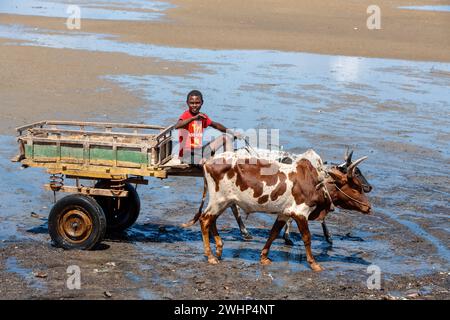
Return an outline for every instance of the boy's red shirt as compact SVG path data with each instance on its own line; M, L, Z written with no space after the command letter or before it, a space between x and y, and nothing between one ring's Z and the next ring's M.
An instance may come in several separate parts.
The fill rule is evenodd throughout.
M183 128L179 129L179 147L180 145L179 156L182 157L183 155L183 149L190 150L202 147L202 143L203 133L204 129L211 125L212 121L207 115L203 113L205 118L198 120L193 120ZM179 120L186 120L195 117L188 109L179 117Z

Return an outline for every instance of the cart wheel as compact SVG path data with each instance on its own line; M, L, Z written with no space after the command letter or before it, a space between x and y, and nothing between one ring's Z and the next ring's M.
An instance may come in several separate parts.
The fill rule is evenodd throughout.
M85 195L77 194L72 194L61 199L55 204L51 210L48 221L48 227L51 238L56 246L66 249L77 249L88 250L94 248L97 244L101 242L105 234L106 228L106 218L102 209L93 198Z
M135 188L130 183L125 183L124 190L129 192L127 197L118 197L96 196L94 197L105 213L107 222L107 232L120 232L132 226L136 221L140 212L140 198ZM100 180L95 186L96 188L109 189L112 183L108 180Z

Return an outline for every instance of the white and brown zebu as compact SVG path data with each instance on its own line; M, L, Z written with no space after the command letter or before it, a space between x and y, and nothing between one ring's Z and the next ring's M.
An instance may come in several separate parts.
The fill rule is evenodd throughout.
M277 219L272 228L268 239L261 253L260 263L267 264L271 262L268 256L270 246L288 220L292 218L296 221L306 249L307 260L311 268L315 271L321 271L322 267L315 261L311 251L311 237L308 225L308 220L323 220L327 214L337 206L341 208L359 211L363 213L370 213L371 206L363 190L361 182L354 174L357 165L368 157L359 158L349 166L347 173L343 173L334 166L328 167L324 166L320 157L313 150L309 150L291 164L286 164L266 159L257 158L233 152L227 152L214 156L203 164L205 186L202 204L199 211L193 220L183 226L190 226L200 219L205 254L209 263L216 264L221 257L223 248L223 243L217 230L216 220L227 207L238 206L248 214L254 212L264 212L278 215ZM217 257L213 255L210 245L209 232L213 235L215 240ZM201 212L207 189L209 194L209 200L207 208Z

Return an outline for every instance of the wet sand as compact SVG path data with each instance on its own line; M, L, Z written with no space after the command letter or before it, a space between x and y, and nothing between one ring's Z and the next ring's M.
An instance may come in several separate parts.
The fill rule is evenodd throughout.
M312 4L308 1L283 1L283 6L274 0L249 1L242 5L241 1L214 1L196 0L188 3L172 1L176 7L162 12L162 18L155 21L115 21L82 19L82 32L116 35L122 41L180 47L222 49L266 49L360 56L393 58L415 60L450 61L450 40L447 32L450 28L450 20L445 12L402 10L396 8L403 5L420 5L421 1L396 1L382 4L382 30L370 31L365 26L369 1L350 1L343 7L340 1L330 0ZM2 48L1 55L2 60L0 78L1 83L0 94L2 101L0 124L0 134L10 133L15 126L58 115L58 118L85 118L90 115L100 119L106 115L110 120L124 118L120 110L125 108L130 111L130 116L136 114L137 107L145 107L145 103L136 95L130 95L113 84L98 79L105 74L142 74L147 72L154 74L167 74L189 72L190 66L185 70L175 67L175 71L145 59L133 59L117 56L54 50L45 48L31 49L9 45ZM57 32L67 32L64 18L0 14L0 23L7 25L22 25ZM75 106L81 113L71 111ZM97 91L91 88L104 88ZM56 115L55 110L62 110ZM9 40L0 39L3 43Z
M132 57L125 54L88 52L62 49L58 50L39 47L16 46L4 45L0 53L0 58L2 62L0 80L3 84L0 89L0 93L2 104L1 108L0 133L5 134L14 134L14 128L23 124L46 119L76 120L95 119L102 121L136 122L139 108L143 106L144 102L138 95L131 94L126 90L111 82L100 77L107 75L118 75L122 74L137 75L153 74L158 75L182 75L200 69L194 64L159 61L150 58ZM0 45L16 41L1 40Z
M368 0L360 1L356 0L346 1L345 6L338 0L329 0L316 2L289 0L251 0L244 2L236 0L197 0L189 2L174 0L169 2L177 6L164 12L164 18L153 21L110 21L82 20L82 30L88 32L119 35L123 41L157 44L167 46L218 49L265 49L345 55L435 61L450 61L450 40L448 36L450 25L447 12L397 9L407 5L427 5L428 1L408 0L382 1L377 3L381 10L381 30L369 30L366 26L367 8L374 3ZM58 30L65 30L64 19L7 15L1 15L1 23L16 23ZM449 4L444 1L436 1L432 5Z
M336 0L313 5L308 2L285 1L282 8L268 0L266 8L250 0L239 12L235 1L218 1L193 1L185 4L180 1L177 8L166 10L161 21L105 21L83 20L81 33L66 30L61 19L0 14L1 31L11 35L0 40L1 81L0 156L0 170L3 182L0 186L0 298L108 299L103 292L109 291L114 299L336 299L449 299L449 173L448 122L450 68L448 64L418 62L413 60L449 61L448 16L440 12L405 11L386 8L383 29L374 33L364 29L367 3L351 2L344 7ZM308 269L301 239L294 234L295 247L285 246L281 239L275 242L270 255L274 262L269 268L259 265L259 254L274 218L258 213L245 221L255 239L244 243L230 212L220 218L219 230L225 241L224 260L217 266L208 265L203 256L199 225L184 230L179 225L191 218L199 203L202 186L201 179L172 178L139 188L143 208L137 223L128 232L109 236L98 250L87 252L64 251L50 246L46 220L53 196L40 187L49 180L44 170L22 169L7 160L16 152L13 127L46 118L60 119L105 120L169 124L183 109L184 94L194 85L200 87L208 97L205 111L224 123L243 128L281 128L281 144L294 153L311 146L327 161L340 162L346 145L355 148L357 155L370 155L361 168L375 188L370 196L376 213L369 217L345 211L330 214L328 224L334 238L333 247L325 243L319 224L312 222L313 253L326 270L318 275ZM380 266L382 273L382 290L367 290L367 267L373 264ZM81 266L82 290L69 290L66 286L68 265ZM350 56L390 57L408 60L376 60ZM347 56L309 55L291 51L351 55ZM9 33L11 23L25 28ZM46 278L35 277L32 272L45 272ZM396 7L407 3L396 1L389 4Z

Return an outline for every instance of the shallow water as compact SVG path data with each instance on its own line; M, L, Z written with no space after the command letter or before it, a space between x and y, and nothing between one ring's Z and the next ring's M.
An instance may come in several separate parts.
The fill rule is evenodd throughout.
M42 185L46 182L47 176L42 169L32 170L22 170L18 164L9 161L17 152L15 138L11 136L0 136L0 175L1 179L0 190L0 217L1 221L0 226L0 240L4 243L20 240L26 240L34 237L34 235L25 231L39 226L46 221L52 196L42 190ZM38 214L42 218L31 218L31 212Z
M34 276L32 270L21 266L15 257L7 257L5 265L6 269L5 271L16 275L23 279L27 284L29 287L41 290L45 290L46 286L44 281L40 280Z
M416 273L423 274L439 270L447 270L450 259L449 244L450 142L450 64L445 63L335 56L261 50L208 50L164 47L137 43L124 43L111 36L85 33L48 33L44 30L33 30L18 26L2 25L0 29L0 37L24 40L26 45L108 52L122 52L133 56L150 57L162 60L189 62L201 65L204 71L184 76L105 76L148 101L141 110L147 123L167 125L173 123L185 108L184 103L186 93L193 88L200 88L205 98L204 112L228 127L278 129L280 134L280 143L287 151L302 152L312 147L328 162L341 162L346 146L355 149L355 157L369 155L369 159L361 165L361 169L375 189L369 196L374 202L374 217L357 218L360 224L341 231L336 221L332 227L338 229L332 250L324 243L319 225L312 225L313 249L318 259L330 272L364 270L371 264L379 265L386 272L392 274ZM201 238L197 228L186 230L178 226L193 215L201 197L202 181L196 178L172 178L162 181L153 179L148 187L139 188L143 201L142 212L137 224L127 233L125 240L133 241L144 255L181 256L196 260L203 260ZM256 262L275 217L262 214L251 216L246 223L256 239L250 243L243 243L231 214L225 214L219 222L225 242L224 259L246 262ZM415 236L430 244L431 252L413 254L388 238L378 239L377 227L398 222L405 243ZM303 247L288 248L275 244L271 255L277 266L282 265L294 272L306 269ZM38 188L36 180L26 191L30 193ZM40 206L44 203L32 203L29 207ZM169 243L163 249L158 243ZM349 215L342 211L333 215ZM13 168L2 161L4 168Z
M80 8L80 19L120 20L125 20L146 21L159 19L164 17L163 11L174 7L173 5L159 1L132 0L134 1L122 0L109 1L107 0L49 0L45 1L37 0L2 0L0 3L0 13L23 15L52 17L67 18L74 12L68 6L75 5Z
M446 12L450 12L450 5L425 5L423 6L406 6L398 7L401 9L418 10L431 11Z

